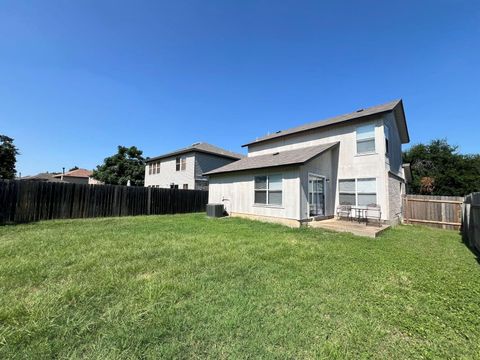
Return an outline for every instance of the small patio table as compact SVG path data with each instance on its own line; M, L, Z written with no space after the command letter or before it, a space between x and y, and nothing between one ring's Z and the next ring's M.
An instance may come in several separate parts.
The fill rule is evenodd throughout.
M363 207L353 206L352 205L352 210L356 211L355 212L355 218L359 223L366 219L366 213L367 209Z

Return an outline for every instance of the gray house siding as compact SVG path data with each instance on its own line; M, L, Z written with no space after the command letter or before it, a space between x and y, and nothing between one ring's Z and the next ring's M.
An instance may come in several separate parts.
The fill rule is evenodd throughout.
M195 168L194 172L195 182L195 189L204 190L208 190L208 178L202 175L207 172L228 164L237 160L216 156L211 154L196 152L195 155Z
M288 167L281 167L261 169L214 175L210 176L209 197L209 203L223 203L228 213L232 215L250 214L267 218L276 218L300 220L300 212L299 197L300 193L299 174L299 166L290 166ZM254 193L255 193L254 182L255 176L264 176L267 175L282 175L282 205L277 205L255 204Z
M388 114L385 118L385 125L387 125L389 129L389 151L386 155L387 170L399 175L401 174L402 164L402 146L397 125L395 118L393 114Z
M147 164L145 168L145 186L150 186L164 188L170 188L171 185L177 185L181 190L185 184L190 189L194 189L194 163L195 157L193 153L187 153L178 156L184 157L186 161L186 165L184 170L176 171L176 156L165 158L157 161L160 162L160 172L156 174L149 174L149 167L152 166L152 163Z
M389 206L389 215L390 223L394 225L400 223L402 214L402 196L404 185L403 181L399 178L389 173L388 180L388 184Z
M309 218L308 189L308 178L309 174L319 175L325 177L325 186L324 190L325 200L325 216L333 216L335 212L335 199L337 179L338 157L338 146L332 149L311 160L300 168L300 181L301 185L300 194L300 214L302 220Z

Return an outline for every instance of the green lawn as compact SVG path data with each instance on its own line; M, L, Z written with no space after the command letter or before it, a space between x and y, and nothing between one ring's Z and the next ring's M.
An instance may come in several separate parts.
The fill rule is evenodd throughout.
M406 226L387 231L378 240L311 229L290 229L282 226L238 219L208 219L202 214L40 222L34 224L0 227L0 358L263 358L474 358L480 356L480 266L475 257L462 243L456 232Z

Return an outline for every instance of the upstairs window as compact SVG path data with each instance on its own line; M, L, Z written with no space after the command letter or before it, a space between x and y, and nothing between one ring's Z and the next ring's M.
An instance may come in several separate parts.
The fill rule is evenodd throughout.
M149 175L157 174L160 173L160 162L149 163Z
M357 128L356 132L357 154L366 154L375 152L375 125L368 125L362 126Z
M255 204L280 205L282 205L282 181L283 183L282 175L271 175L267 176L256 176L254 179L254 200Z
M176 159L176 171L185 171L186 169L186 157L184 156L177 156Z

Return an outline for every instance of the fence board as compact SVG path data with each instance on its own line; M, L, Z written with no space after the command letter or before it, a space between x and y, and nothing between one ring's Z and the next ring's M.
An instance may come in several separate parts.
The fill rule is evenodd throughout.
M0 224L11 223L19 223L51 219L81 218L115 216L126 216L156 214L167 214L205 211L208 200L208 191L150 188L107 185L96 185L40 182L30 181L12 181L0 180Z
M464 199L463 197L441 196L417 195L406 195L404 199L403 213L404 217L404 222L409 223L414 223L422 224L433 227L437 227L447 229L460 229L462 218L461 210Z

